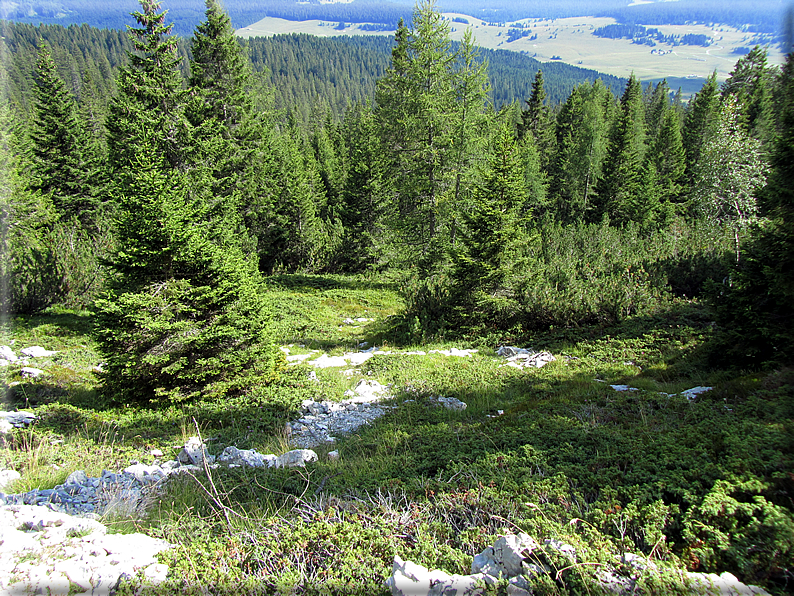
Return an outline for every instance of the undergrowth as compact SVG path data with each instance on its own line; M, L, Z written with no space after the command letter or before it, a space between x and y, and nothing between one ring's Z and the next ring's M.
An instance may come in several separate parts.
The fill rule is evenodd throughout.
M179 545L159 558L170 566L169 580L152 593L221 594L383 594L394 556L453 573L469 574L472 558L504 533L525 531L537 540L559 539L577 548L577 565L548 556L537 562L552 570L533 584L535 594L598 593L596 574L601 564L618 564L622 553L639 553L654 561L662 571L641 576L637 593L671 594L689 591L683 570L733 573L776 594L791 592L794 539L793 371L785 369L770 373L708 369L710 313L696 302L681 300L670 306L630 317L611 327L557 328L519 337L502 334L455 344L441 341L428 347L479 347L472 358L397 354L375 356L359 367L351 380L332 370L318 370L314 382L307 365L285 367L279 381L223 402L200 401L162 408L101 402L92 370L99 362L87 334L90 315L61 313L16 320L2 331L2 343L40 345L60 352L40 365L49 374L37 380L22 379L14 366L2 370L7 408L27 408L41 417L31 429L17 429L3 438L2 463L23 473L14 490L53 486L77 468L92 474L125 466L133 459L152 464L151 449L161 449L170 460L197 427L214 454L229 445L272 453L289 449L283 426L297 416L302 399L335 399L359 377L393 384L393 410L377 422L318 450L320 461L300 470L221 469L171 480L144 515L117 520L114 531L142 531ZM284 305L278 336L294 350L350 351L363 341L380 346L401 303L394 286L337 277L283 276L271 281L272 303ZM550 350L558 360L541 369L524 371L502 366L494 351L497 341L515 339L524 347ZM438 396L457 397L469 406L455 413L433 404ZM714 387L691 401L679 392L697 385ZM346 318L375 319L359 325L343 323ZM610 386L623 383L638 390L618 392ZM330 448L339 450L339 461L325 457ZM134 593L134 581L123 589Z

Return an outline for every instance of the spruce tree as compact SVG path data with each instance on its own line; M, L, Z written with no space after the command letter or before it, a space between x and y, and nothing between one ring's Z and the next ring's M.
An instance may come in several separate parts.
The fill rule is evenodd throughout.
M186 150L189 146L189 130L184 114L184 91L182 78L178 67L181 60L177 51L177 38L170 36L172 25L165 23L166 12L160 12L160 0L139 0L142 10L131 13L140 27L128 27L129 38L135 50L128 53L128 64L120 70L118 80L118 93L111 103L109 117L107 123L109 160L112 173L128 167L136 155L135 147L153 143L155 151L166 157L164 164L171 168L184 169L186 162Z
M597 186L597 208L595 212L600 216L607 215L612 223L620 225L631 222L648 223L653 219L657 210L656 197L648 194L652 187L648 177L652 173L646 160L646 138L644 108L642 100L642 88L638 79L632 74L622 97L619 113L611 132L608 152L604 165L603 175Z
M59 76L49 48L42 43L36 65L34 111L31 125L30 140L32 175L30 183L30 189L50 196L58 214L66 220L77 217L84 223L91 221L100 202L93 189L97 183L98 169L96 161L92 160L88 138L78 118L76 102Z
M773 78L772 70L767 63L767 51L759 46L755 46L750 53L738 60L733 70L723 85L721 91L723 100L731 95L736 98L740 122L749 134L763 143L770 143L773 139L775 131L772 90Z
M471 209L463 215L464 230L461 235L461 246L453 254L454 269L452 275L459 301L470 304L476 293L492 294L502 285L508 272L508 264L505 259L508 249L518 236L519 223L518 216L520 210L527 200L527 192L521 158L521 151L514 137L512 127L503 121L496 132L485 168L474 188Z
M695 171L703 146L715 132L719 123L720 107L719 93L715 71L709 77L700 90L690 102L685 117L683 132L683 142L686 155L686 180L694 181Z
M574 89L561 110L557 122L557 151L551 169L550 193L558 219L566 223L582 221L587 218L594 207L595 188L601 174L609 140L609 127L612 115L614 97L601 81L597 80L591 85L583 84Z
M528 133L532 135L539 154L542 171L548 172L550 164L556 148L555 123L549 107L546 103L546 94L543 77L542 70L538 70L532 86L530 98L526 101L527 109L522 112L521 119L518 129L520 139Z
M170 29L156 11L160 3L141 0L143 12L133 14L137 20L153 25L146 46L154 49L147 59L136 60L120 74L119 91L110 118L117 214L117 249L109 260L112 276L106 296L97 302L95 337L107 364L102 376L107 393L119 401L177 401L202 396L220 396L246 390L273 377L275 353L268 340L267 327L269 315L260 292L256 261L245 257L233 238L235 229L212 225L217 217L209 177L183 172L182 147L169 134L178 130L181 108L176 59L159 35ZM162 101L149 103L158 91ZM128 138L127 146L121 147L121 138ZM148 129L158 122L165 128ZM139 30L132 30L133 39L138 39Z

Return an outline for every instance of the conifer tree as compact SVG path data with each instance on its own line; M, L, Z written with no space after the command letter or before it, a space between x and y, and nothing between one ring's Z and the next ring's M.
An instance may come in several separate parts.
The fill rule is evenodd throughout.
M686 168L686 157L683 145L679 116L672 107L668 107L663 110L658 133L649 156L655 166L657 190L659 201L667 204L679 202L682 198L683 186L683 178Z
M769 362L779 365L791 365L794 361L794 255L794 53L788 53L780 79L782 104L779 118L781 125L772 158L768 183L762 194L765 211L770 219L765 226L757 228L753 238L744 247L742 258L733 271L730 282L714 300L717 307L720 330L719 342L715 354L732 362L738 357L743 364Z
M129 27L129 34L134 50L128 53L128 64L120 70L118 80L118 93L111 103L108 121L108 149L111 172L126 169L136 155L136 148L144 143L154 143L154 150L166 157L164 164L171 168L184 169L186 162L185 150L189 145L189 131L184 114L184 98L185 92L179 68L180 58L177 51L177 39L169 35L173 26L165 23L166 12L160 12L160 0L139 0L142 10L131 13L140 27Z
M709 77L700 90L690 102L685 117L683 132L683 142L686 155L686 179L690 181L694 179L696 166L700 158L702 147L715 132L719 123L720 101L715 71Z
M209 177L183 172L182 147L169 134L179 130L181 110L176 59L160 36L170 28L156 11L160 3L141 0L143 11L132 15L152 32L145 42L151 52L120 73L120 96L115 100L110 122L117 207L117 249L108 261L113 273L106 296L97 302L95 336L107 364L103 377L106 392L119 401L178 401L199 396L220 396L244 390L273 378L274 352L267 338L268 312L260 292L256 261L245 257L233 238L234 229L212 225L216 218ZM132 30L133 39L139 39L140 30ZM121 138L128 138L127 146L121 147ZM158 123L165 128L148 128ZM157 95L161 101L149 103Z
M547 173L556 148L555 124L549 107L546 103L546 94L543 77L542 70L538 70L532 86L530 98L526 101L527 109L522 111L521 122L518 127L520 139L528 133L532 135L540 157L541 170Z
M642 101L642 88L638 79L632 74L621 100L620 110L610 135L609 147L604 165L603 175L597 186L598 203L596 212L599 216L608 215L610 222L617 224L625 224L632 221L646 224L652 220L657 210L656 198L648 193L652 189L649 179L650 169L646 161L646 141L644 107Z
M514 137L512 126L503 121L496 132L485 169L474 188L471 210L464 214L464 231L461 236L461 247L453 253L453 276L459 299L469 303L473 297L473 292L492 293L502 284L508 272L505 260L509 245L518 237L518 212L528 199L521 159L521 151Z
M230 137L249 115L252 105L250 96L251 74L250 64L232 28L230 19L217 0L205 0L206 7L205 20L197 26L192 39L189 87L195 98L189 103L188 116L194 127L204 122L214 121L222 125L221 133Z
M723 99L731 95L736 97L739 119L746 131L755 138L766 144L773 140L775 129L773 112L772 83L773 75L767 63L767 51L757 45L750 53L738 60L733 70L723 85L721 91Z
M387 165L378 134L378 127L371 105L358 104L346 113L343 125L348 167L344 186L341 193L340 216L344 232L339 263L343 269L353 272L359 272L376 265L382 255L384 240L383 233L384 217L387 207L389 187L386 177Z
M561 221L571 223L584 220L592 210L596 185L601 175L608 145L613 98L612 93L598 80L591 85L583 84L575 88L562 108L557 121L557 151L553 165L549 191L555 204L554 210Z
M31 190L50 196L60 216L67 220L76 215L85 223L92 219L100 201L93 190L95 184L99 186L97 163L91 163L88 138L79 121L74 97L67 91L66 86L59 76L49 48L42 44L36 66L34 111L30 136L31 160L32 169Z

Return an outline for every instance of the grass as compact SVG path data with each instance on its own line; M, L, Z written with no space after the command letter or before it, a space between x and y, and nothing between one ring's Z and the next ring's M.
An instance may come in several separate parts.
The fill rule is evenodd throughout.
M105 404L90 370L100 361L86 333L91 315L59 313L15 321L1 332L2 341L37 345L62 351L41 366L52 374L40 380L21 380L11 368L3 371L8 407L29 407L41 417L37 425L4 438L2 461L23 473L16 490L55 485L74 469L119 469L133 459L151 463L150 449L159 448L171 459L197 426L215 454L228 445L279 454L289 448L283 429L302 399L337 399L361 377L394 384L394 411L338 441L339 461L325 457L330 447L318 448L319 461L304 469L234 469L172 480L145 512L122 512L108 521L115 531L142 531L180 545L159 558L171 568L168 582L152 593L382 594L394 555L452 573L468 573L473 557L502 533L524 531L538 539L557 538L577 547L581 566L547 558L541 562L555 572L533 585L538 594L595 593L594 569L626 551L653 557L664 573L641 579L641 593L686 593L680 570L730 571L779 595L789 591L794 537L793 462L794 370L760 373L710 370L706 362L711 317L698 303L683 302L653 316L635 317L612 329L563 329L522 339L521 345L550 350L558 359L540 370L523 371L501 366L493 347L476 340L398 348L480 347L473 357L383 355L367 360L350 379L335 369L316 370L317 381L308 380L309 365L290 366L279 383L223 403L197 402L158 410ZM402 304L394 286L377 280L336 276L280 276L269 281L279 343L293 343L292 353L313 349L341 353L366 340L375 345ZM456 397L469 405L464 412L449 411L432 403L437 396ZM715 389L692 401L674 393L700 384ZM360 317L376 319L355 329L342 320ZM639 391L617 393L609 384L628 384Z
M599 38L592 35L592 29L615 23L613 18L583 16L550 20L527 19L523 22L532 23L532 35L537 34L537 39L531 41L528 37L507 43L509 23L504 26L490 25L481 19L455 13L443 13L447 18L464 17L470 22L477 44L484 48L508 50L527 54L545 63L554 58L566 63L621 77L628 77L632 71L642 81L691 77L703 81L716 69L720 81L725 80L732 70L739 56L733 53L735 48L768 45L769 41L759 40L756 35L725 26L710 27L706 25L672 25L652 26L666 35L702 34L714 39L715 43L709 47L657 45L653 48L624 39L618 40ZM353 35L381 35L393 36L395 32L369 32L361 30L359 25L349 23L345 31L336 30L337 22L309 21L296 22L272 17L268 17L237 31L240 37L270 36L277 34L304 33L320 36ZM452 22L451 40L460 42L467 26ZM769 47L770 64L783 64L783 55L775 48ZM651 53L651 49L669 52L662 55Z

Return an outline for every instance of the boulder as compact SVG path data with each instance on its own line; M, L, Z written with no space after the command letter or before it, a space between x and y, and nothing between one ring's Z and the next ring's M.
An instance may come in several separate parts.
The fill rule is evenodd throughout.
M31 367L23 367L21 370L21 374L23 378L37 379L44 375L44 371L43 370Z
M229 466L247 466L260 468L272 465L269 458L275 460L275 456L265 456L253 450L241 450L233 446L228 446L218 458L219 463Z
M280 456L276 457L273 465L277 468L286 467L305 467L306 463L316 462L318 459L317 453L309 449L298 449L287 452Z
M21 350L21 354L26 357L33 358L50 357L55 355L58 351L51 351L47 350L42 347L38 346L33 346Z
M0 360L6 361L11 363L16 362L18 358L10 346L2 345L4 346L0 346Z
M181 463L187 465L192 465L201 466L205 461L208 463L214 463L215 458L207 453L206 446L199 438L194 436L189 438L184 447L180 452L177 459Z

